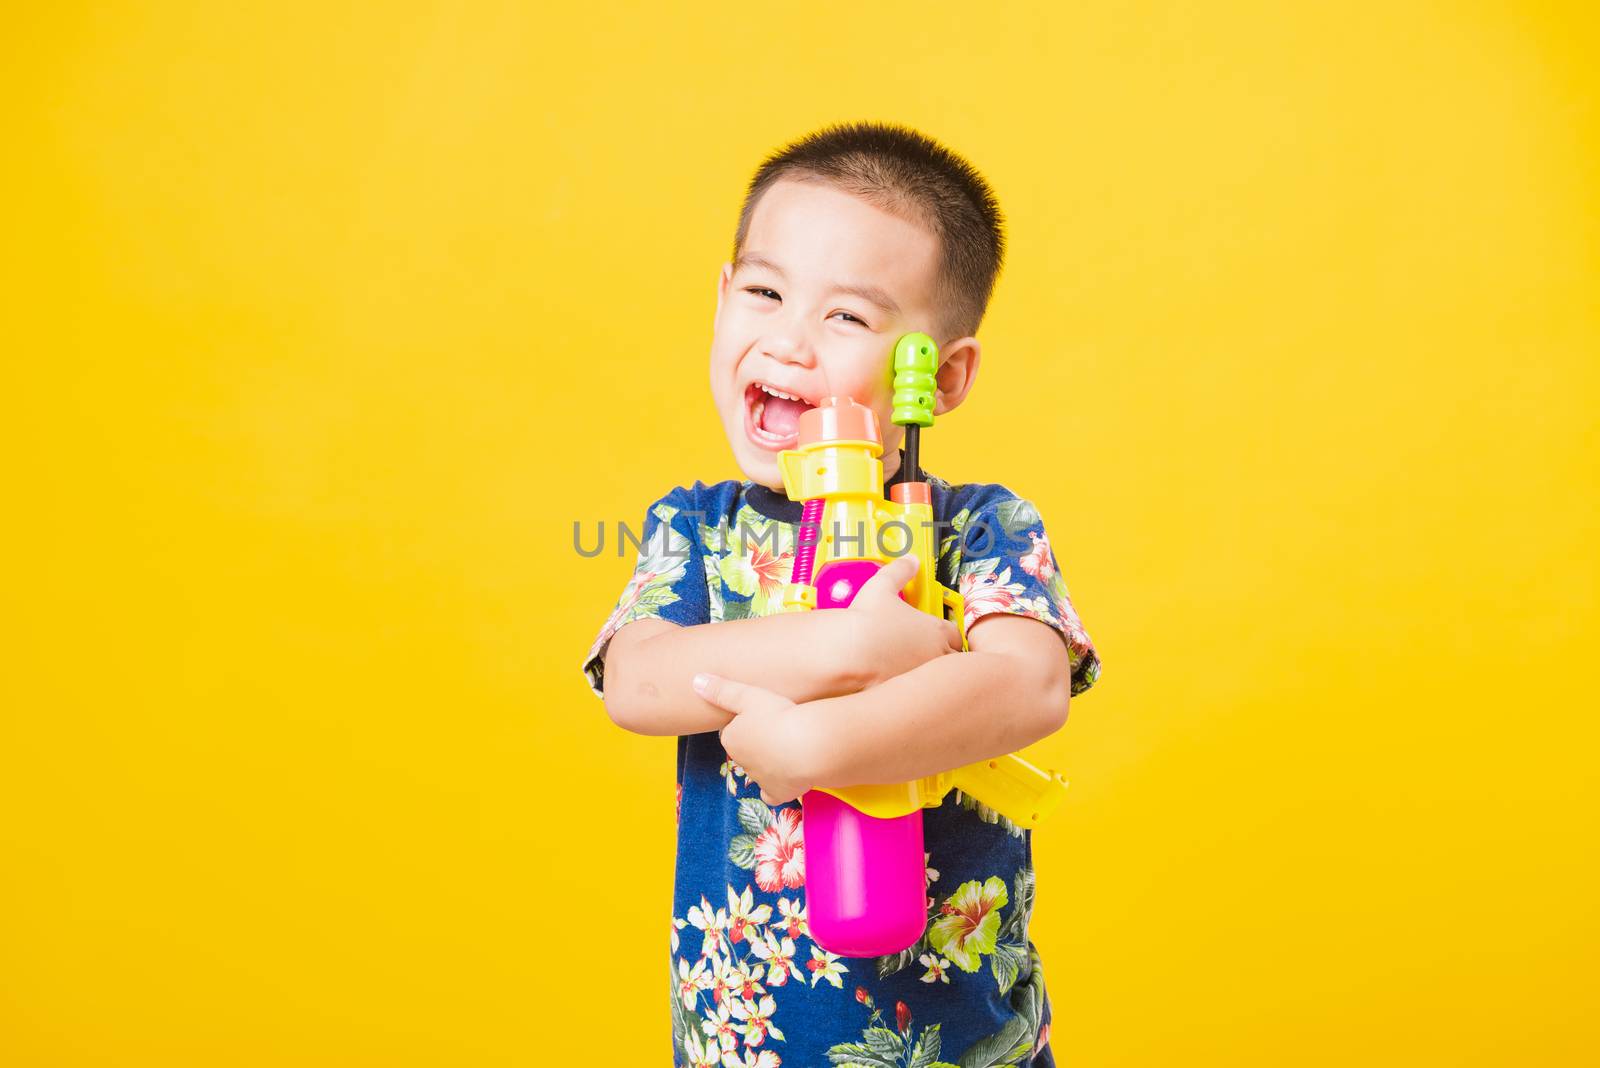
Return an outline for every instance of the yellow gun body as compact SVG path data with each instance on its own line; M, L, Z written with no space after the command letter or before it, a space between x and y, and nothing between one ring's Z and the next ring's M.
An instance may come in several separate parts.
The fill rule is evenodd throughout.
M934 519L931 503L894 501L884 498L880 443L869 440L825 440L781 452L778 458L788 496L795 501L825 500L817 537L813 576L833 561L868 560L884 563L909 553L918 560L917 572L904 591L907 602L922 611L954 621L966 645L962 596L938 582ZM864 813L879 818L893 818L940 804L951 788L959 789L1023 827L1031 828L1049 816L1064 798L1068 782L1060 775L1011 754L903 783L861 785L843 788L817 787ZM785 612L815 609L817 591L812 584L788 583L783 594Z

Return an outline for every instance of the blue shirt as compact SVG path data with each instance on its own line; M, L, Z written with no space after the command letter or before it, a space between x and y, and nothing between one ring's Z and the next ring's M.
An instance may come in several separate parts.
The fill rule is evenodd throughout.
M938 807L923 809L930 919L922 941L902 953L873 959L841 958L822 950L808 935L800 802L768 806L742 768L730 761L715 731L677 738L678 837L670 956L674 1065L812 1068L845 1063L885 1068L934 1068L939 1065L1055 1065L1048 1044L1051 1013L1040 956L1028 936L1034 893L1031 832L956 790ZM603 695L604 650L615 631L636 619L657 618L686 626L773 614L791 575L801 505L757 483L730 481L675 488L648 508L634 574L584 660L584 672L596 695ZM964 596L966 627L995 612L1033 617L1060 632L1070 653L1073 695L1086 691L1100 675L1099 658L1080 621L1034 505L998 484L951 485L925 473L940 529L938 579Z

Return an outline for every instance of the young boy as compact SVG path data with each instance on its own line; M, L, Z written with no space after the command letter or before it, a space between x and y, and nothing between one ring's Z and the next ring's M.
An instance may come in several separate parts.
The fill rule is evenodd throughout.
M923 940L900 954L874 959L837 958L809 938L799 796L811 787L906 781L1017 750L1061 728L1072 696L1095 683L1100 661L1076 614L1036 509L998 484L951 485L928 474L936 520L949 525L939 547L938 580L963 594L969 651L962 652L952 624L918 611L896 596L916 571L909 556L883 568L844 610L779 613L782 587L790 579L801 506L786 497L776 455L795 444L798 415L834 394L875 409L883 436L886 485L902 481L901 429L891 423L891 348L902 334L925 330L940 344L935 415L955 410L972 390L981 358L976 332L1002 261L1002 223L992 191L971 165L928 138L899 126L835 126L791 144L761 165L744 200L731 261L721 269L710 364L712 396L745 480L674 489L647 509L636 572L587 655L583 670L617 725L645 735L677 735L678 842L671 947L674 1064L704 1066L1053 1065L1042 965L1027 933L1034 892L1030 833L958 791L925 811L929 921Z

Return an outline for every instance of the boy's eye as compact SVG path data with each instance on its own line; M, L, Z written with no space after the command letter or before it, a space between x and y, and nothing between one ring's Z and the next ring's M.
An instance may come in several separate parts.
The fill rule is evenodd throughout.
M868 326L864 321L850 313L845 311L839 311L837 314L844 316L851 321L864 326Z
M759 296L769 297L775 300L781 300L781 297L774 291L768 288L756 286L747 287L746 291L753 293Z

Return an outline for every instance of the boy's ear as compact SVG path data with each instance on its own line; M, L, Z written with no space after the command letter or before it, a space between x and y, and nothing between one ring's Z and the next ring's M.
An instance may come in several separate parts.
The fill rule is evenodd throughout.
M968 336L951 342L940 349L940 366L936 374L936 399L934 415L942 415L956 408L963 402L975 383L981 360L981 345L977 338Z
M719 314L730 283L734 265L730 262L724 264L721 269L717 290L717 313Z

